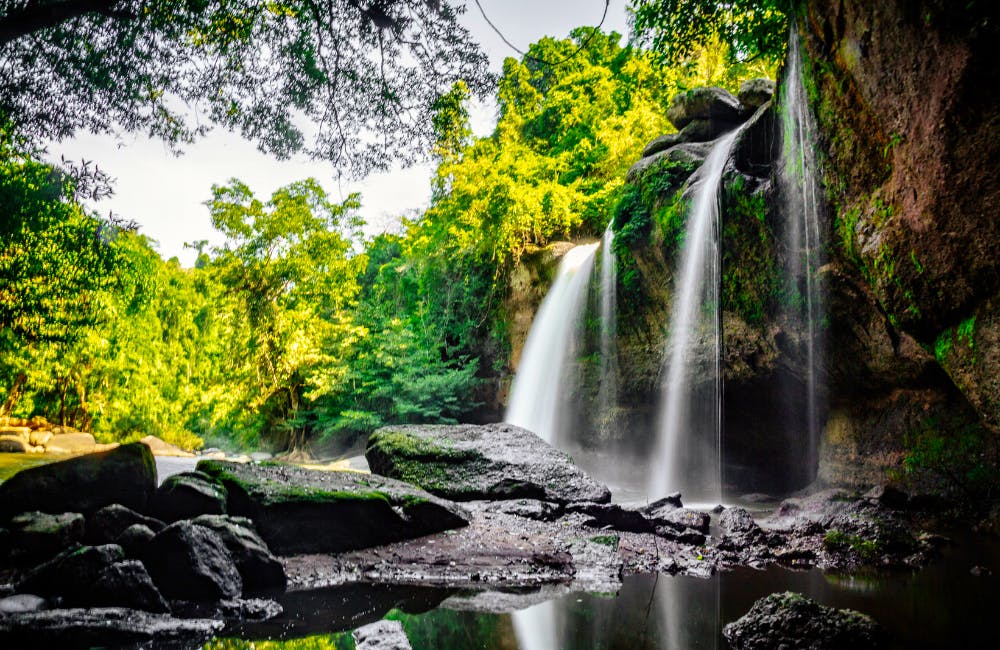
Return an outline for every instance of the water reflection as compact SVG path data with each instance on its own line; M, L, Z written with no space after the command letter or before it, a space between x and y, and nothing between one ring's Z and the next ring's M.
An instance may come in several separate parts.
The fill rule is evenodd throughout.
M377 585L353 585L318 591L286 594L281 600L286 612L281 618L262 624L249 624L227 631L227 637L205 646L209 650L242 650L253 646L259 650L342 650L354 647L349 631L384 617L402 621L414 650L599 650L603 649L656 650L718 649L728 647L721 636L721 627L743 615L756 600L768 594L788 590L799 592L830 606L855 609L871 615L890 631L896 648L991 647L993 617L1000 586L1000 546L995 542L968 540L941 562L916 572L844 576L772 567L766 570L741 569L704 579L683 576L645 575L627 577L617 594L566 593L556 590L538 595L513 592L504 594L469 593L430 588ZM968 572L973 565L993 567L994 576L975 577ZM255 645L242 639L269 639ZM537 598L557 596L538 604Z

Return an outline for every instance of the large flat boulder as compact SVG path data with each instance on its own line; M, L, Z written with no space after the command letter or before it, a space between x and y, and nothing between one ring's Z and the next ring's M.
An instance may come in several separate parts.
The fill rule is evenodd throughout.
M608 503L611 492L576 466L568 455L556 449L531 432L511 424L499 423L486 425L410 425L386 427L378 430L369 437L365 455L373 472L412 483L434 494L453 500L535 499L563 504L578 502Z
M228 492L227 510L230 515L247 517L253 521L259 534L273 552L282 555L305 553L331 553L380 545L464 526L468 523L468 515L459 507L411 485L388 478L352 472L312 470L278 463L248 464L203 459L196 468L223 484Z
M4 521L21 512L36 511L51 513L75 512L89 514L105 506L117 503L139 512L144 511L148 501L156 489L157 479L155 462L147 446L135 443L118 447L109 451L95 453L22 470L0 485L0 521Z

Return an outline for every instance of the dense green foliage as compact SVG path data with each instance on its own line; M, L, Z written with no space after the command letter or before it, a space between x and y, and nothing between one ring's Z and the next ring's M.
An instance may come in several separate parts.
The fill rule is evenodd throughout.
M23 133L41 139L67 137L82 129L103 133L144 132L177 147L207 132L206 122L221 125L257 142L262 150L284 157L302 149L358 174L424 155L432 139L430 117L434 100L454 81L462 78L481 96L492 86L484 55L458 20L465 6L446 1L402 0L379 2L286 0L266 2L207 0L45 0L13 0L0 5L0 107ZM310 121L312 142L307 142L302 117Z

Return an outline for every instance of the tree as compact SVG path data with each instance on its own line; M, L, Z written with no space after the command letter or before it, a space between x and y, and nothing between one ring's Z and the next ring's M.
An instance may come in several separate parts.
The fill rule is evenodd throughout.
M637 41L660 55L666 64L675 64L691 57L698 49L717 40L727 45L730 65L762 58L774 64L783 57L788 29L789 0L629 0L633 33Z
M461 78L480 96L491 87L485 56L457 20L464 9L445 0L292 0L265 2L244 0L10 0L0 10L0 109L21 133L40 139L69 137L78 130L145 132L178 147L207 131L205 120L238 131L265 151L283 158L301 150L358 174L385 167L394 159L411 161L425 153L434 139L430 116L435 99ZM313 134L307 144L303 122L309 120Z

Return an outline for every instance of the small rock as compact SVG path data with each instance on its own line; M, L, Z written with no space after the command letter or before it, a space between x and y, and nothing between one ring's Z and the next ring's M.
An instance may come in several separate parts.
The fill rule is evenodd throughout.
M356 645L356 650L413 650L409 642L402 625L399 621L382 620L356 629L352 635Z
M970 570L970 574L977 577L987 577L992 575L992 571L987 567L980 565L976 565Z
M703 534L707 534L709 530L711 518L708 514L683 508L676 508L672 510L667 510L663 509L655 518L650 518L657 527L666 526L674 529L678 531L682 531L686 529L691 529Z
M205 514L226 514L227 491L221 484L202 472L193 471L180 473L167 477L158 488L150 504L151 512L165 521L170 522L192 518Z
M740 87L737 96L740 103L745 107L749 109L756 109L771 100L775 91L775 81L765 78L755 78L743 82Z
M887 640L884 630L870 617L852 610L839 610L823 606L799 594L787 592L768 596L757 601L749 612L735 622L727 624L723 629L723 634L734 650L783 650L789 648L809 648L813 650L839 650L845 648L856 650L871 650L884 647Z
M230 553L242 578L245 592L249 593L274 590L284 590L287 582L283 565L271 552L263 540L259 537L254 529L252 521L246 518L221 515L203 515L191 520L192 524L210 529L218 535Z
M689 545L700 546L706 542L706 536L692 529L688 529L678 530L671 526L658 527L655 531L657 535L666 539Z
M86 540L92 544L116 543L124 531L135 525L141 525L156 533L166 527L163 521L142 515L119 504L113 504L98 510L88 517L86 523Z
M168 612L170 608L154 584L143 564L136 560L126 560L111 565L101 572L94 584L87 603L80 603L90 606L120 606L152 612Z
M22 614L31 612L42 611L47 608L47 601L43 598L30 594L17 594L0 599L0 614Z
M740 507L732 507L725 510L721 515L719 521L721 527L729 533L745 533L754 532L760 530L759 526L748 511Z
M543 501L526 499L508 500L486 502L486 511L505 513L538 521L551 522L559 518L563 513L563 509L559 504Z
M41 512L27 512L14 517L9 524L9 542L14 556L41 559L49 557L74 545L84 537L84 517L77 513L48 514Z
M644 532L654 532L655 528L654 524L639 511L626 509L617 504L597 503L573 503L566 507L566 513L578 513L586 515L589 519L583 522L585 526L597 528L610 528L620 531L643 533Z
M205 527L196 525L188 521L180 521L166 527L145 545L141 554L142 562L162 594L167 598L187 600L219 600L237 598L242 593L242 579L236 567L232 556L217 533Z
M126 557L133 559L140 559L145 546L157 533L147 526L142 524L134 524L125 530L114 542L123 548Z

